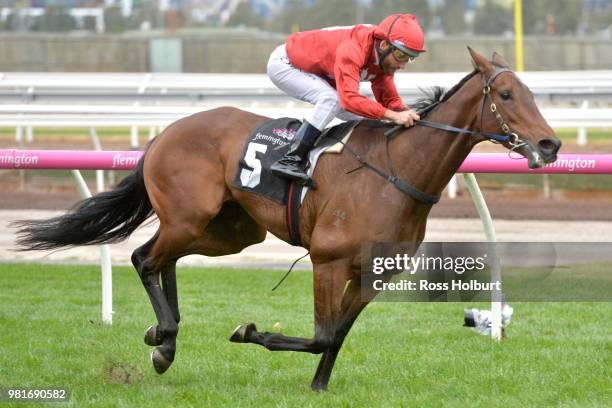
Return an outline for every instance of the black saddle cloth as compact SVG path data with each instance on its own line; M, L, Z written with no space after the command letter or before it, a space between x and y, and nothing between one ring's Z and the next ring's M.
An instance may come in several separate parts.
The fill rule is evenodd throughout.
M253 131L247 140L240 160L236 176L233 183L236 188L263 196L283 205L287 203L287 193L289 180L275 176L270 170L270 166L282 157L289 149L290 145L294 138L297 130L302 122L293 118L280 118L265 122ZM325 131L319 140L317 144L323 143L325 139L332 137L336 139L342 139L348 130L354 128L355 122L344 122Z

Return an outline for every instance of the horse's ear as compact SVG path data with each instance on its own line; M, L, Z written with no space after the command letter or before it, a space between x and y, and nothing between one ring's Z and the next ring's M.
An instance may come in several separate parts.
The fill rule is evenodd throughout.
M483 74L487 74L491 73L494 69L493 65L490 61L480 54L472 49L469 45L467 48L471 55L473 64L475 68Z
M502 55L496 52L493 52L493 55L492 60L493 64L501 68L505 68L509 69L510 67Z

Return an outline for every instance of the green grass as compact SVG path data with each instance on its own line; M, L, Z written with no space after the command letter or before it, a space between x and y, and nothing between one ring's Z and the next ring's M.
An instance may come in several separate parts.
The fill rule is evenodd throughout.
M612 143L612 129L587 129L587 136L588 144L608 144ZM556 129L555 131L558 137L564 142L576 143L578 130L576 129Z
M38 127L34 129L34 135L35 141L42 137L46 140L57 138L90 141L89 128L66 128L44 127ZM96 132L99 137L107 140L112 139L116 141L124 141L128 142L131 132L130 127L102 127L96 128ZM0 139L5 139L14 140L15 136L15 127L0 127ZM139 137L149 137L149 127L139 127Z
M114 268L114 325L109 327L100 324L100 272L97 266L16 265L0 264L0 292L2 296L0 344L0 387L68 387L72 396L67 406L152 406L278 406L293 407L318 406L430 406L503 407L546 406L609 406L612 401L610 370L611 362L610 303L515 303L515 319L508 331L509 338L500 345L461 326L465 304L372 303L361 316L342 349L327 393L315 394L308 387L319 357L304 353L270 352L258 346L229 343L228 336L238 323L255 321L262 330L270 330L274 322L281 322L285 334L312 337L312 304L311 273L295 271L278 292L269 292L281 275L282 271L180 268L178 275L182 320L175 363L162 377L154 373L149 361L150 348L142 343L143 330L155 321L153 313L135 272L128 268Z

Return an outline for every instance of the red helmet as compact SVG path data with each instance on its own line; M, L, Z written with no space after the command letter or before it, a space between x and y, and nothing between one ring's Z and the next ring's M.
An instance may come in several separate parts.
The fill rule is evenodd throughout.
M424 48L424 36L422 28L414 15L410 14L394 14L385 18L377 27L375 34L377 38L386 40L401 51L409 55L416 57L419 53L426 52Z

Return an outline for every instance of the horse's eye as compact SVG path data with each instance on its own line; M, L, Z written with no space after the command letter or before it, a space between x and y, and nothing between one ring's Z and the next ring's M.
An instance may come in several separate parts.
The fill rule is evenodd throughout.
M502 100L507 100L511 99L511 95L512 96L510 91L502 91L500 94Z

